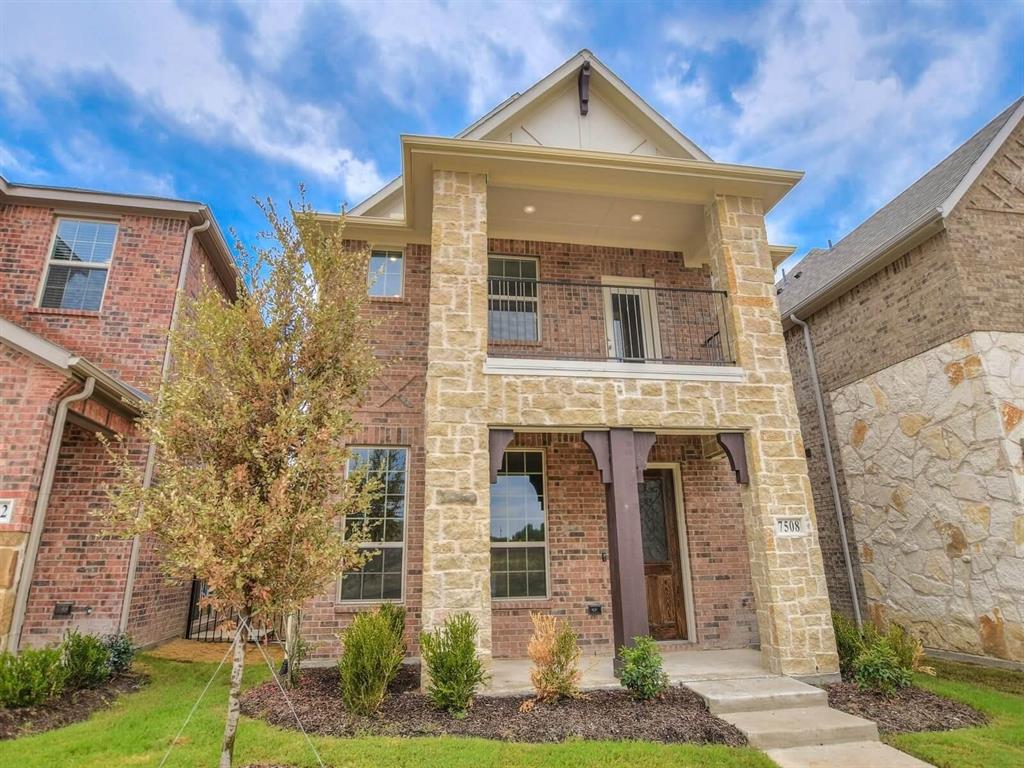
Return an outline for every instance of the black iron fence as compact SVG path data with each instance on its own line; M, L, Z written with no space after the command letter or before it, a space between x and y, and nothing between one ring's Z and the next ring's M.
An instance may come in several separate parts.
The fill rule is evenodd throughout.
M685 364L726 365L734 362L726 321L727 293L722 291L492 277L488 280L489 298L489 355L500 357Z
M233 613L227 614L214 610L212 606L204 603L204 599L208 596L209 592L205 582L194 578L192 584L185 638L207 642L231 642L237 627L238 615ZM275 614L268 617L256 617L250 620L249 640L261 641L284 638L283 618Z

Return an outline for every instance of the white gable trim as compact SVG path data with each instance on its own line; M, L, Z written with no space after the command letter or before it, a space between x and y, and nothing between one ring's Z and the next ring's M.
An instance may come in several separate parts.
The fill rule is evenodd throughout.
M939 207L943 218L948 217L953 210L1005 143L1011 133L1024 118L1024 99L1021 100L1017 107L982 153L971 167L965 176L946 200Z
M614 93L620 96L670 142L674 143L693 159L711 162L711 158L698 146L655 110L591 52L583 49L521 94L514 94L456 135L454 138L483 139L499 127L512 121L518 115L548 95L576 74L585 61L590 61L592 74L606 82ZM404 182L401 176L394 179L381 189L352 208L348 213L353 216L361 216L400 192Z

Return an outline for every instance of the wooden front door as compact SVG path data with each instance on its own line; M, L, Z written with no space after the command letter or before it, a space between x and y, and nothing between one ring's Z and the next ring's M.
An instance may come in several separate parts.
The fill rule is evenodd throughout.
M648 616L651 636L658 640L687 639L686 615L678 532L676 503L672 471L668 469L650 469L645 471L639 490L639 495Z

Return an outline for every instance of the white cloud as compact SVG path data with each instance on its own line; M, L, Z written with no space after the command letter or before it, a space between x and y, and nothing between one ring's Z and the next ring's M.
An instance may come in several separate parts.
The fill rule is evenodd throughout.
M306 172L341 181L349 195L360 196L374 191L382 182L374 162L357 157L338 135L339 115L329 106L299 101L264 76L240 71L227 60L218 33L167 1L125 4L102 3L20 4L5 10L4 54L0 63L0 86L15 100L29 100L26 92L40 82L53 91L71 90L79 77L102 77L125 89L148 110L206 140L227 141L272 160L287 162ZM267 33L275 51L283 50L295 34L292 26L264 16L256 19L256 30ZM278 5L277 15L290 12Z
M677 67L659 81L655 93L675 118L693 123L693 113L717 114L707 150L717 159L805 169L807 177L784 205L785 209L816 207L841 185L856 191L845 210L833 215L832 225L850 228L911 183L956 146L966 125L977 127L977 116L992 110L990 96L1005 72L1005 38L1012 28L1010 11L993 4L980 25L969 26L949 16L916 17L889 13L885 7L836 3L772 4L746 18L711 27L696 36L691 25L675 24L665 33L668 40L681 48L674 54L685 61L689 56L713 54L731 41L753 51L756 61L752 78L731 90L731 104L725 105L702 80L703 72Z
M374 44L359 68L363 85L377 89L401 109L416 111L431 102L446 84L457 83L464 92L469 114L476 118L510 95L544 76L571 55L561 33L575 25L566 2L550 2L542 4L469 2L361 2L357 0L338 0L346 10L346 24L364 33Z

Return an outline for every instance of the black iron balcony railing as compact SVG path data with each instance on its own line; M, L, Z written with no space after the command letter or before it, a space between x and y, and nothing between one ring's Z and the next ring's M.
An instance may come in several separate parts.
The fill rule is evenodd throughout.
M495 357L531 358L642 363L726 365L733 362L726 318L727 293L720 291L500 277L489 279L488 354Z

